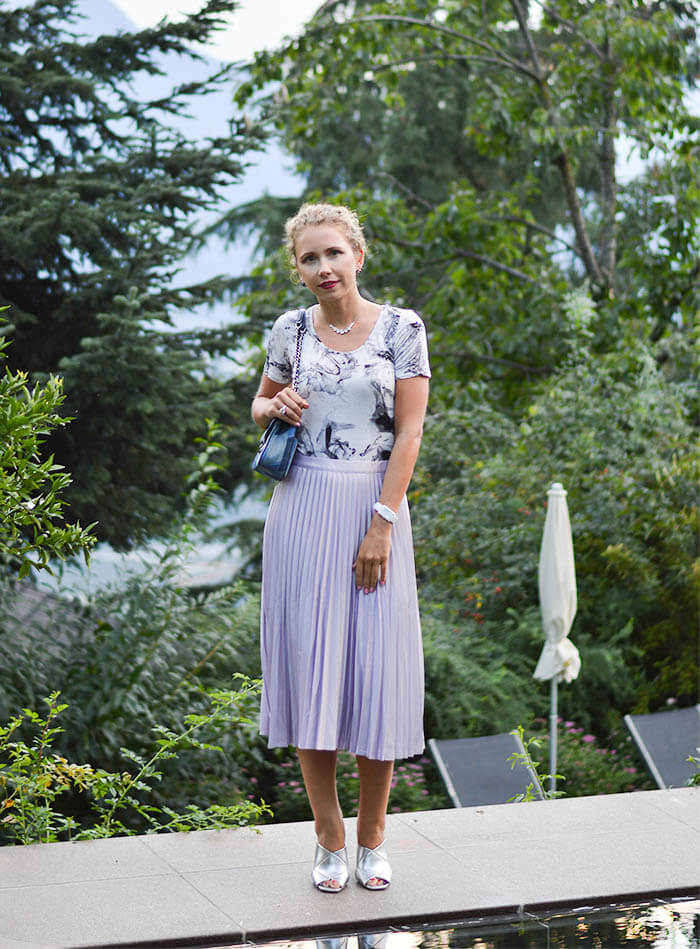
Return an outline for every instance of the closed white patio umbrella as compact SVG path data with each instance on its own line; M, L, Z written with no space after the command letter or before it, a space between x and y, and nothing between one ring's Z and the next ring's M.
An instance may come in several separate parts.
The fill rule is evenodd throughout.
M578 650L568 637L577 607L575 568L573 545L565 490L560 483L553 483L547 493L548 504L541 546L538 576L540 602L545 642L533 676L537 680L551 681L550 713L550 792L556 789L557 748L557 687L559 681L571 682L578 676L581 664Z

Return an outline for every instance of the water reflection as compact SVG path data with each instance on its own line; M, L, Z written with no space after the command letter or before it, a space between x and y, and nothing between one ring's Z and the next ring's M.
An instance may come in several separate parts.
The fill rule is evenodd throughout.
M335 937L273 942L255 949L700 949L700 901L682 900L673 901L666 898L643 904L592 908L575 912L465 921L459 924L437 924L432 928L419 929L397 926L387 931L368 933L356 933Z
M354 945L356 940L357 949L387 949L387 944L390 932L381 932L379 933L366 933L355 936L343 936L334 938L318 939L315 941L316 949L354 949Z

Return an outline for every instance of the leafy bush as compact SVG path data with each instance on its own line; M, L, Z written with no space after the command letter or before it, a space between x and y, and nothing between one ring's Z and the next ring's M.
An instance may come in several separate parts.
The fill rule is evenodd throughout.
M235 727L245 720L240 713L246 695L259 693L259 683L244 681L237 692L209 694L210 706L206 713L186 716L183 731L178 734L159 726L154 729L155 741L148 759L122 748L122 755L136 767L115 774L88 764L79 765L52 751L52 746L62 730L56 723L58 717L68 706L59 703L56 692L44 700L48 708L45 719L33 709L25 709L0 728L0 796L0 844L15 843L25 844L54 842L63 839L85 839L135 833L133 819L125 824L129 811L138 816L137 826L150 832L177 831L230 827L259 821L267 811L266 806L244 800L227 805L215 804L203 809L195 804L188 804L181 814L170 807L154 805L151 801L154 783L161 780L163 762L176 759L181 750L216 751L222 750L202 741L194 734L207 725L218 729ZM70 791L86 798L92 818L81 826L61 805ZM31 745L17 739L16 735L27 722L34 733Z
M656 786L639 764L639 759L630 736L618 730L610 734L604 745L592 734L588 733L574 721L560 719L557 737L557 771L561 777L558 787L563 796L569 797L619 793L651 789ZM540 767L549 767L549 734L546 720L538 719L529 737L535 739L531 746L533 757Z
M452 620L435 614L435 604L429 604L423 620L426 690L425 730L428 737L445 739L488 734L511 730L518 721L531 721L541 709L539 687L531 680L534 648L529 641L536 637L535 619L531 614L521 617L509 616L503 625L454 616Z
M51 457L41 460L40 447L51 432L67 424L70 420L59 415L58 411L65 398L60 377L51 375L43 386L37 385L30 388L27 372L12 371L6 367L0 375L0 558L22 577L27 576L32 569L47 569L51 557L66 556L82 551L86 557L95 540L90 527L63 523L64 492L71 482L71 476ZM9 341L0 335L0 361L5 359Z
M694 702L699 669L696 638L699 571L697 567L697 505L698 457L692 421L695 397L692 386L668 380L643 344L631 340L621 352L593 357L582 342L560 374L553 375L518 423L489 407L485 393L475 390L438 407L427 424L423 450L412 493L416 551L426 629L435 621L441 625L438 673L430 673L437 653L428 641L429 698L442 717L434 720L438 738L481 732L508 716L507 727L532 719L532 673L541 644L537 572L547 487L555 479L567 489L576 560L578 611L571 634L584 659L579 679L561 692L566 714L597 735L607 735L619 722L622 711L644 712L662 706L670 695L682 703ZM507 716L495 700L499 671L507 693ZM476 706L483 695L483 716L464 709Z
M0 721L13 718L18 708L38 708L43 696L59 692L66 707L62 712L62 730L51 737L55 753L72 762L88 761L98 771L118 774L123 768L123 747L145 762L151 756L153 728L159 727L174 735L184 733L192 715L206 715L212 692L238 691L232 675L242 672L254 679L260 674L257 640L258 603L255 591L239 584L217 591L194 593L182 585L183 562L210 507L214 489L215 455L219 448L212 428L202 443L191 479L187 511L175 525L168 543L153 560L123 579L122 584L91 593L80 607L57 600L52 616L42 616L35 630L14 618L23 590L6 578L0 582ZM237 803L246 788L241 772L242 763L263 755L253 718L257 716L257 697L252 690L242 690L239 697L240 723L222 730L218 719L201 723L201 742L218 744L223 752L203 760L194 748L180 747L177 757L160 762L161 778L149 793L154 806L182 813L193 800L200 808ZM88 826L93 817L90 803L72 788L61 804L81 826ZM143 814L132 808L123 821L134 820L134 828L148 829ZM18 737L28 742L25 720Z
M311 820L312 815L304 787L302 773L296 756L284 750L277 750L267 763L264 777L251 773L248 777L252 790L251 801L260 796L269 804L275 822ZM389 811L394 812L425 810L447 807L450 803L432 762L426 757L422 756L409 760L396 763L392 780L389 804ZM339 799L344 816L354 816L357 812L359 797L359 774L354 756L346 752L339 752L337 766L337 782Z

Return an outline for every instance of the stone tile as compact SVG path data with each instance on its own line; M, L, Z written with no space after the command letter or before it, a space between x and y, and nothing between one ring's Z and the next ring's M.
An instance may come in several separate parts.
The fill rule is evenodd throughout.
M472 872L478 871L494 882L500 894L494 906L503 906L505 901L526 905L585 900L602 902L626 895L673 892L700 886L700 875L694 851L687 845L687 836L682 828L638 828L638 833L631 835L626 831L593 835L586 832L572 833L550 840L535 837L528 841L517 840L508 845L501 841L488 842L454 849L449 852ZM490 909L489 904L483 904L482 909Z
M467 844L473 839L485 838L514 840L564 835L586 829L593 833L614 832L625 829L633 834L641 821L653 825L663 821L663 817L645 796L649 791L631 795L624 794L583 797L469 808L401 815L402 821L412 821L413 828L423 833L439 846L446 849Z
M429 914L461 911L465 888L460 878L465 873L450 855L434 851L421 854L419 859L412 853L392 853L391 858L394 880L389 890L374 893L366 891L352 879L345 890L337 894L323 894L315 890L311 882L309 862L275 866L187 873L184 878L240 926L248 940L272 938L277 934L310 934L341 927L351 930L359 923L364 927L419 918Z
M700 831L700 787L690 787L681 789L663 790L647 792L649 805L669 816L687 825L696 831Z
M249 828L191 833L152 835L143 839L145 846L178 872L292 864L305 859L311 865L315 844L313 825L309 821L285 824L265 825L256 830ZM435 848L433 844L409 825L397 819L397 814L387 817L387 836L392 852L411 852L418 849ZM347 819L345 823L348 848L354 860L355 854L355 819Z
M56 943L44 943L21 941L17 941L4 936L0 927L0 944L3 949L65 949Z
M464 845L478 839L511 836L516 832L517 820L514 823L513 804L483 807L448 809L420 812L408 812L397 816L397 821L423 837L434 846L447 849Z
M146 837L118 837L101 840L9 847L0 847L0 894L4 887L15 887L33 884L64 883L156 875L172 872L169 866L145 846Z
M239 868L294 863L307 851L312 854L314 837L312 826L305 822L280 825L264 825L257 831L251 828L241 828L218 831L153 835L145 840L145 846L177 872Z
M0 941L5 935L19 942L44 942L52 946L89 947L127 943L136 944L153 940L198 939L202 941L216 939L222 943L241 941L241 931L228 917L179 877L173 876L149 877L43 886L0 889Z

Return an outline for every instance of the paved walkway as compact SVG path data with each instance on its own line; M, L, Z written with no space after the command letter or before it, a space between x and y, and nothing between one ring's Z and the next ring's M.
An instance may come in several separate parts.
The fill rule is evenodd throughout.
M251 829L135 837L0 849L0 949L65 949L69 947L228 946L249 942L371 929L497 914L501 915L672 895L697 897L700 893L700 790L685 789L390 815L387 836L395 879L388 891L370 894L352 882L340 895L316 893L309 881L314 829L307 823L265 826L257 833Z

